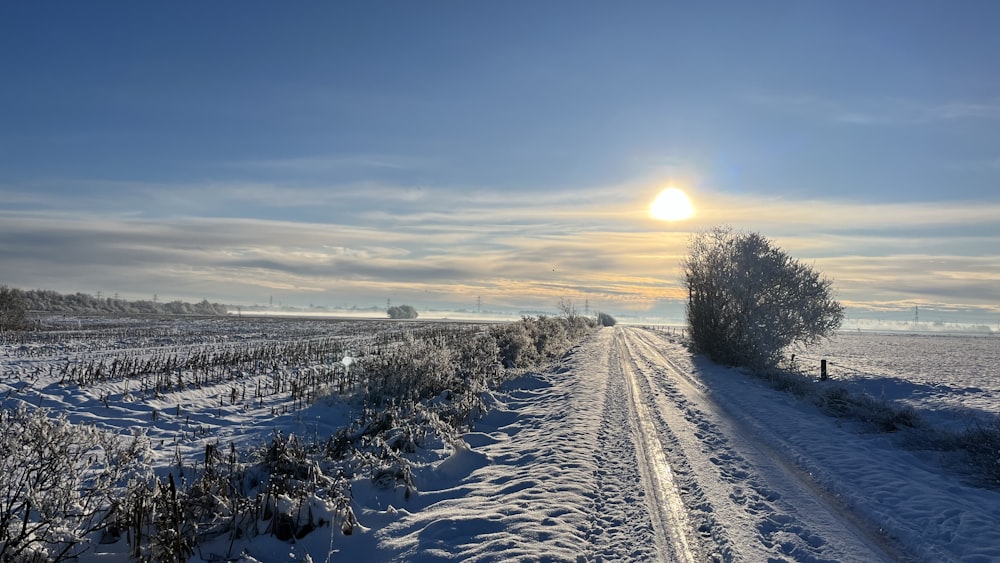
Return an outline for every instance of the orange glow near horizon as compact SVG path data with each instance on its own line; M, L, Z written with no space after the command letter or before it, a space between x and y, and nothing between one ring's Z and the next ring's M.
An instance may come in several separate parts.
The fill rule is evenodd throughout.
M679 221L693 217L695 212L693 205L687 195L681 190L675 187L668 187L660 192L659 194L650 205L649 212L653 218L664 221Z

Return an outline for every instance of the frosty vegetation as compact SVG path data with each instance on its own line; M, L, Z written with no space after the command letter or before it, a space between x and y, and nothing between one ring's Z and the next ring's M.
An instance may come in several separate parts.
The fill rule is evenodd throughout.
M684 283L688 291L687 318L694 348L718 363L761 370L777 366L786 347L796 342L807 344L830 335L839 327L843 317L843 306L833 298L831 281L776 247L759 233L734 231L728 228L716 228L694 235L689 246L689 255L683 263Z
M207 440L202 454L192 458L177 447L172 467L154 466L150 461L155 450L146 435L118 436L21 402L0 411L0 560L7 562L68 561L86 552L96 543L126 543L133 561L185 561L195 554L207 560L236 558L248 540L263 533L288 542L322 528L350 535L358 524L352 509L351 483L366 478L377 486L402 490L407 496L419 487L409 457L426 446L457 442L484 410L483 393L499 385L510 373L552 362L597 326L592 319L575 316L527 318L499 325L379 324L380 332L363 331L368 343L347 362L344 341L338 337L303 339L291 334L285 342L257 338L225 348L199 347L133 357L136 349L128 346L95 361L91 359L47 368L57 384L82 388L119 381L128 389L120 400L137 401L156 400L180 389L218 387L233 390L220 396L221 404L247 409L275 394L290 396L294 408L302 408L331 395L356 406L354 420L330 435L299 436L276 432L268 440L248 449ZM30 357L64 336L42 330L29 333L4 333L5 344ZM153 330L114 327L109 340L156 337ZM182 406L177 405L176 419L183 419Z
M89 426L70 424L64 415L52 416L45 410L30 410L23 406L10 410L0 410L0 508L0 561L59 561L77 556L83 549L79 538L107 533L112 524L110 518L118 501L117 495L128 480L149 476L149 467L145 466L148 443L138 435L127 441Z

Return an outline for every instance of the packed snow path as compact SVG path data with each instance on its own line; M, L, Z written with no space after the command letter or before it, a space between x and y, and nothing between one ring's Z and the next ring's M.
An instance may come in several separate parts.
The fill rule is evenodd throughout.
M757 434L753 420L734 421L713 399L703 383L672 361L670 349L690 366L690 356L658 334L636 328L618 327L601 331L577 348L554 373L524 376L507 387L509 392L466 438L470 446L417 476L423 492L362 516L380 559L398 560L703 561L893 561L914 559L898 545L855 515Z
M670 468L658 471L677 474L671 488L685 500L692 526L687 533L698 532L700 559L759 561L879 561L899 559L885 539L870 532L808 476L754 436L747 424L736 424L710 397L703 383L673 363L650 334L637 329L621 328L615 332L611 364L620 366L625 380L635 388L633 395L638 406L633 415L641 427L651 428L642 438L662 444Z

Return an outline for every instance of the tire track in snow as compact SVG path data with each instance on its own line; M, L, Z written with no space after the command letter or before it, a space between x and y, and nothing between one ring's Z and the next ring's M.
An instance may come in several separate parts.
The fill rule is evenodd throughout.
M628 364L632 383L638 392L637 401L646 404L647 420L651 420L664 451L675 478L675 486L679 492L687 510L687 518L690 523L690 529L696 530L699 549L703 554L702 561L733 561L738 559L734 554L733 542L727 535L727 528L717 522L714 511L696 477L697 473L686 456L677 435L670 426L666 424L652 400L654 394L643 376L636 374L642 369L632 355L624 334L616 330L616 344L620 362Z
M644 502L645 488L636 462L637 454L633 434L630 430L630 412L628 398L618 359L612 350L605 350L609 354L607 380L595 458L596 493L592 509L591 529L587 536L590 547L587 559L597 561L615 561L619 560L646 561L657 559L654 526Z
M728 422L708 395L708 390L701 382L687 374L665 355L647 333L632 329L623 329L623 339L641 373L640 383L664 429L690 427L691 433L682 433L680 453L694 466L698 480L706 482L703 489L712 500L701 507L693 507L693 512L709 510L726 526L735 551L726 555L725 560L757 560L821 562L847 560L882 561L906 559L904 554L890 552L879 538L874 538L815 484L770 447L744 432L738 424ZM712 483L709 476L717 476L718 482Z
M630 357L621 332L616 330L610 361L616 365L621 376L613 379L626 395L628 418L635 441L638 466L646 496L646 504L652 518L652 524L655 531L655 542L662 560L692 562L701 560L696 554L698 545L687 536L692 532L680 491L667 457L659 432L644 400L641 395Z

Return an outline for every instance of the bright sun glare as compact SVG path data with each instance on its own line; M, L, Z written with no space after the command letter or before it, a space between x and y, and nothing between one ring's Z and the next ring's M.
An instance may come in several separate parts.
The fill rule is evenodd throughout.
M674 187L663 189L652 203L649 210L650 214L653 218L665 221L677 221L690 218L694 215L694 209L690 200L682 190Z

